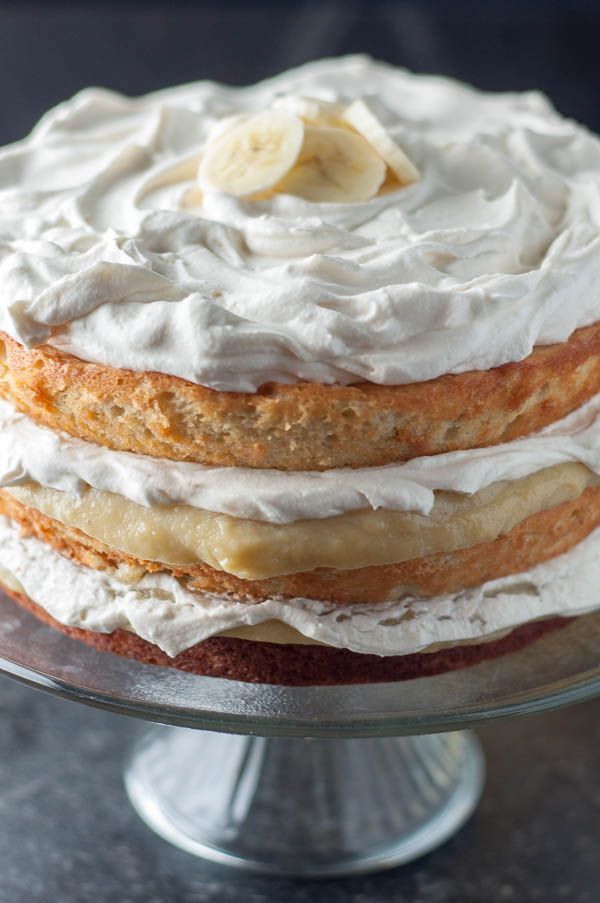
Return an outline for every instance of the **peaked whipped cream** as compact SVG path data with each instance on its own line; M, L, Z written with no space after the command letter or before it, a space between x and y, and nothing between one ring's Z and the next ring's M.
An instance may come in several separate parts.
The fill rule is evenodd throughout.
M48 113L28 138L0 151L0 327L28 347L46 341L81 358L119 367L168 373L221 390L252 391L267 381L406 383L523 359L534 345L565 341L575 328L600 320L600 141L583 128L559 116L540 93L486 95L451 80L415 75L359 56L310 64L249 88L232 88L205 81L131 99L103 89L88 89ZM364 96L422 173L421 182L363 203L322 204L284 195L253 203L197 189L196 174L206 136L224 116L267 108L281 92L349 102Z
M557 464L579 462L600 476L600 393L573 413L533 435L504 444L413 459L403 464L354 469L347 468L318 472L295 472L229 467L214 467L155 458L113 450L41 427L0 399L0 486L12 486L29 481L78 496L88 488L115 493L146 507L179 504L244 518L280 524L306 519L322 519L355 510L383 508L429 514L434 506L434 491L441 490L471 494L500 481L516 480Z
M279 620L313 640L359 652L388 656L422 651L435 644L481 639L530 621L556 616L578 615L600 608L600 530L595 531L572 550L526 572L491 581L460 593L422 600L408 597L387 603L345 605L302 599L243 602L211 594L193 594L172 576L152 574L131 585L118 580L114 574L77 565L36 539L20 537L19 528L0 516L0 569L15 578L29 597L62 624L105 633L120 629L128 630L157 645L171 657L205 639L227 630Z

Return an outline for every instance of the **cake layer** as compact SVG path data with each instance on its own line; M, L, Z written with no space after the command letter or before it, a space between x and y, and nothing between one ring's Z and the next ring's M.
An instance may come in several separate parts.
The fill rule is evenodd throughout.
M244 579L204 565L181 567L150 561L120 552L75 528L70 527L18 502L5 490L0 493L0 512L20 523L27 532L39 537L67 557L92 568L119 568L125 579L136 579L146 571L154 573L167 572L185 580L193 591L231 594L239 598L265 600L273 596L310 598L343 604L386 601L407 595L432 596L456 591L529 568L565 552L585 537L600 523L600 486L586 490L574 499L527 518L507 533L490 542L483 542L458 551L438 553L400 563L345 570L326 568L279 577L253 580Z
M387 387L364 383L350 386L268 385L253 394L214 391L167 375L119 370L83 361L48 346L27 350L3 333L0 394L43 425L115 449L211 465L292 470L325 470L331 468L379 466L416 457L512 441L560 419L600 391L600 324L577 330L566 343L537 348L525 360L489 370L444 376L424 383Z
M526 624L515 629L501 639L485 643L454 646L436 652L384 657L357 653L333 647L297 645L285 646L275 643L216 637L201 642L172 658L155 645L123 629L106 634L63 625L25 595L6 585L5 591L21 606L52 627L101 651L110 652L148 664L175 668L200 675L259 683L287 685L333 685L395 681L423 678L474 665L521 649L552 631L570 624L569 618L555 618Z
M599 485L600 478L582 464L568 463L542 470L516 481L495 483L472 495L438 492L433 509L427 516L385 509L348 512L333 518L299 521L281 525L241 519L185 506L142 507L120 495L89 489L78 497L34 484L16 485L1 491L69 528L75 528L124 555L188 570L200 564L252 581L327 568L350 570L379 565L394 564L439 553L447 553L492 541L531 516L581 496L586 489Z

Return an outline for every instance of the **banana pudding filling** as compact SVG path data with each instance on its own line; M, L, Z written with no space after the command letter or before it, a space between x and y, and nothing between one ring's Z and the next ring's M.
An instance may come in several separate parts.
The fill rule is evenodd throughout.
M559 114L539 92L487 94L451 80L413 74L359 56L312 63L245 89L200 82L133 98L100 89L86 90L47 113L29 136L0 153L0 583L15 601L53 627L102 650L199 674L278 683L318 684L411 679L504 656L599 606L596 589L600 523L600 303L593 288L600 276L599 139Z
M113 493L89 489L78 497L30 483L3 490L27 508L34 509L49 518L129 557L187 569L203 564L250 581L328 568L343 572L379 565L391 565L440 553L450 553L482 543L492 542L530 517L578 498L590 487L585 499L600 498L600 478L581 464L570 463L549 468L512 483L498 482L470 496L439 492L429 515L382 509L347 512L336 517L279 524L242 519L187 506L174 505L146 508Z

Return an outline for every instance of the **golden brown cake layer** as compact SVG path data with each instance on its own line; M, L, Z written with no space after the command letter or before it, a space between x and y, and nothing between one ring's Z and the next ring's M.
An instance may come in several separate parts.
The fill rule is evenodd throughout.
M453 592L530 568L567 551L600 524L600 487L591 487L576 498L529 517L493 541L480 543L458 551L434 554L396 564L367 567L353 570L318 569L286 576L259 580L246 580L203 565L180 567L145 560L121 552L18 502L7 491L0 491L0 513L18 521L26 531L48 543L61 553L81 564L97 569L122 567L125 577L130 567L134 569L132 576L141 577L144 571L164 571L186 580L189 589L219 593L231 593L240 598L264 599L273 596L314 598L344 603L385 601L406 594L430 596Z
M0 585L5 593L21 606L52 627L101 651L110 652L148 664L170 667L201 675L233 679L249 682L288 685L335 685L406 680L430 676L474 665L518 650L551 631L567 625L573 619L555 618L523 625L498 640L474 645L456 646L436 652L384 657L355 653L348 650L324 646L284 645L223 637L214 637L197 644L172 659L156 646L126 631L120 630L110 634L103 634L61 625L25 595Z
M363 383L348 387L301 384L291 386L268 384L253 394L219 392L159 373L139 373L87 363L47 346L28 351L3 333L0 394L42 424L109 447L166 458L218 465L299 470L382 465L419 456L500 443L523 436L565 416L600 390L600 323L576 331L566 343L536 348L527 359L490 370L444 376L424 383L389 387Z

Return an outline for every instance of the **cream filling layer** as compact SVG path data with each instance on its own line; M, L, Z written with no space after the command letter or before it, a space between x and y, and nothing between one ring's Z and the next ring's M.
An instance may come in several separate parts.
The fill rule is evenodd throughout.
M111 573L92 570L75 564L36 539L19 536L19 528L5 518L0 518L0 567L18 582L27 596L62 624L105 633L123 628L160 647L171 657L203 640L228 630L279 620L312 640L362 653L397 655L422 651L440 643L454 643L488 638L495 633L535 620L556 616L578 615L600 608L600 529L565 554L522 573L491 581L466 591L425 600L407 597L385 603L345 606L305 599L242 602L211 594L198 595L187 590L177 579L163 574L149 574L133 585L121 582Z
M220 632L217 636L248 640L255 642L272 643L278 645L298 645L325 646L326 644L305 636L296 629L281 621L275 620L268 620L259 624L245 625ZM10 590L27 595L18 580L8 571L0 566L0 583ZM491 642L500 638L510 632L509 628L486 636L482 639L474 638L461 642L465 645L481 642ZM436 643L421 651L431 652L457 645L459 643Z
M126 554L139 558L185 567L203 563L236 576L252 580L325 568L348 570L374 565L392 564L440 552L449 552L495 539L531 515L578 497L588 486L600 484L600 478L582 464L568 463L543 470L517 481L497 483L469 496L452 493L437 493L433 509L429 516L389 510L348 512L331 519L302 521L281 525L245 520L184 506L145 508L117 494L89 490L78 497L32 484L14 486L8 490L17 500Z
M8 486L30 481L77 496L91 488L120 495L146 508L182 505L235 517L275 524L330 518L350 511L375 510L408 511L427 516L433 509L437 491L474 494L496 482L517 480L558 464L578 462L600 475L600 393L579 409L534 435L505 444L414 459L405 463L381 467L333 469L325 472L287 472L229 467L208 467L192 463L168 461L137 454L116 451L40 427L8 403L0 400L0 486Z
M267 642L279 645L326 645L306 637L294 628L280 621L269 620L257 625L243 626L224 631L218 634L220 636L250 640L256 642ZM24 587L9 570L0 565L0 583L8 589L20 594L27 595Z

